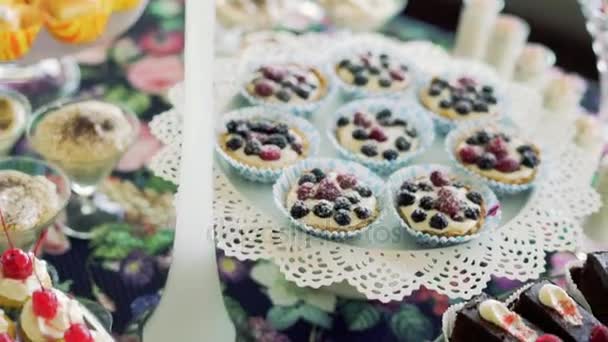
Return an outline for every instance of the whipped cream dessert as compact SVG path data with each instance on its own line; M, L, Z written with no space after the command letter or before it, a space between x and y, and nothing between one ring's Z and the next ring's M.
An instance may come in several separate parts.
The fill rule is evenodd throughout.
M55 184L51 182L43 176L31 176L20 171L8 170L0 171L0 207L4 216L8 231L23 231L35 228L40 224L44 223L51 219L57 212L60 205L60 201Z
M488 84L483 84L473 78L467 77L462 77L455 79L450 79L435 77L431 81L427 86L422 89L419 95L422 104L431 111L452 120L466 120L487 118L498 114L497 99L494 88Z
M328 85L327 80L321 72L314 67L295 64L280 64L278 65L268 65L262 66L255 71L251 77L251 81L246 84L246 90L250 95L270 103L299 104L318 100L326 96L328 91Z
M293 218L311 227L331 231L352 231L364 228L374 221L379 212L376 194L363 182L357 179L356 175L331 171L326 171L316 168L302 174L296 184L292 187L287 196L285 205Z
M47 159L57 164L75 180L79 183L95 183L110 172L118 160L134 140L134 129L121 108L112 104L91 100L68 104L45 114L37 124L32 135L32 143L36 150Z
M486 213L486 206L481 195L439 171L434 171L429 175L405 181L397 192L395 198L395 203L400 215L411 229L433 235L454 236L460 236L474 234L482 227Z
M56 289L46 289L43 291L51 291L57 301L55 314L51 317L41 317L36 314L33 306L37 305L36 299L27 300L20 315L20 327L28 339L33 342L56 341L62 341L67 333L74 325L78 325L83 329L87 329L91 336L95 342L111 342L115 340L108 334L93 315L76 300L69 297L62 292Z
M487 127L470 133L457 144L455 154L462 165L480 175L499 182L510 184L523 184L531 182L535 179L541 161L539 149L535 145L520 138L501 131L494 127Z
M263 168L277 169L290 165L309 156L310 148L308 140L304 134L294 127L290 127L284 123L262 118L246 120L231 120L225 126L226 131L219 136L219 146L232 158L247 165Z
M409 66L395 57L383 52L367 51L367 52L354 55L340 60L335 67L335 71L337 75L344 83L376 92L389 91L397 91L406 89L411 84L411 77L409 73Z
M12 303L23 303L30 297L34 291L41 289L41 284L45 287L52 287L52 281L48 271L46 261L39 259L32 253L25 254L32 260L31 268L27 270L15 271L8 266L2 266L0 273L0 298L7 300Z
M353 153L375 160L394 160L408 153L416 150L420 145L417 129L410 123L400 118L393 117L393 113L387 108L378 112L374 115L360 111L356 112L352 117L344 116L339 118L336 124L336 137L341 146Z

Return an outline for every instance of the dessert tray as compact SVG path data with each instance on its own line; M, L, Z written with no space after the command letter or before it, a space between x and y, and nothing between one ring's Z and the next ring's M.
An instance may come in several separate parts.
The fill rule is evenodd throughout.
M217 244L226 254L241 259L268 259L276 263L286 278L299 286L318 288L345 281L368 298L385 302L403 299L421 286L435 290L450 297L467 299L482 292L492 275L523 281L536 278L545 270L545 253L555 251L575 251L582 233L581 219L599 209L600 199L589 183L596 166L594 159L573 143L575 117L549 112L542 108L540 95L533 90L517 84L495 79L512 100L510 104L510 120L528 135L534 136L541 145L550 147L546 150L548 171L543 173L531 191L500 197L502 218L498 228L467 243L449 247L426 248L416 245L393 218L386 218L377 226L352 240L334 241L317 238L290 227L287 220L273 204L272 185L253 183L242 179L217 157L213 171L215 182L214 221ZM328 51L339 42L350 40L355 44L371 39L390 45L417 63L419 69L431 75L442 72L444 66L493 77L493 72L482 65L464 61L456 61L442 49L428 42L397 42L376 34L351 35L347 33L336 33L332 35L306 34L277 44L272 42L258 44L244 51L239 58L225 58L217 60L214 70L216 116L218 121L222 113L243 105L238 95L242 82L235 70L241 70L250 58L255 58L261 54L276 56L295 54L303 55L320 51ZM170 96L178 109L156 116L151 124L152 132L166 144L149 167L159 176L177 184L182 118L178 110L181 92L178 88ZM451 165L444 146L444 135L438 134L433 145L422 155L415 158L410 164L435 163ZM321 133L325 132L337 107L346 102L335 96L309 119ZM320 157L335 157L339 155L323 133Z

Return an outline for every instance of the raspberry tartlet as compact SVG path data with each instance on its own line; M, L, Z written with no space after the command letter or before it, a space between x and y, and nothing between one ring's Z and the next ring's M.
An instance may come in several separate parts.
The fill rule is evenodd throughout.
M434 77L429 83L420 90L419 97L420 101L427 109L441 118L450 122L459 122L488 119L495 117L499 114L499 99L494 85L478 80L472 77Z
M386 99L368 99L351 102L339 109L335 117L335 123L329 134L341 154L347 158L355 160L380 173L388 173L397 169L422 152L431 145L434 138L433 122L423 113L410 106Z
M470 128L463 128L455 132L446 139L446 143L459 164L468 170L489 180L508 185L522 185L532 183L537 176L541 161L540 149L533 143L522 138L506 129L491 125L482 127Z
M367 94L381 95L401 92L407 89L413 82L412 65L400 56L388 50L384 51L379 49L372 49L362 51L351 51L345 54L335 62L334 71L340 82L344 85L351 89L357 89Z
M259 66L253 71L245 85L245 92L246 96L251 102L283 106L298 106L318 102L327 96L329 91L329 83L327 78L320 68L310 65L291 63L278 63L274 64L266 64Z
M416 165L401 170L392 176L389 182L390 191L396 215L400 218L402 225L410 235L414 236L419 243L427 245L448 245L467 241L478 235L482 229L495 226L500 219L500 212L498 202L495 196L488 187L467 177L456 174L451 168L438 165Z
M253 180L268 182L274 181L279 176L282 169L315 154L318 148L319 138L316 129L305 120L299 118L261 107L252 107L227 114L217 136L217 146L226 161L244 176Z

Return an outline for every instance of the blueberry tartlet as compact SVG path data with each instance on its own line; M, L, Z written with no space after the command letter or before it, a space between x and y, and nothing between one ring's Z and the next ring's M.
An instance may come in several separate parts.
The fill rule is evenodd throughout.
M403 61L387 53L380 53L368 51L343 58L336 63L335 68L336 74L341 81L348 85L374 92L383 92L388 91L392 92L404 90L411 84L411 77L410 66Z
M264 65L255 70L252 77L245 87L246 92L253 98L267 103L278 104L288 104L295 105L319 101L327 95L328 91L328 82L326 77L322 74L320 70L314 67L297 64L280 64L276 65Z
M309 142L305 134L296 127L291 127L285 123L265 118L252 118L231 120L226 123L225 130L219 137L219 145L230 158L249 166L266 169L279 169L295 163L300 160L307 158L310 154Z
M432 171L429 176L422 176L404 181L396 193L394 200L398 213L410 229L419 232L437 236L456 237L476 234L484 224L486 213L486 204L482 195L440 171Z
M411 123L404 119L395 117L390 109L383 109L375 113L359 111L350 116L342 116L337 119L335 135L338 142L343 148L356 155L375 160L385 160L390 161L395 160L408 153L415 151L420 146L419 134L418 130Z
M476 120L490 117L498 113L498 98L492 85L480 83L472 78L466 77L461 77L453 81L446 78L434 77L426 87L423 87L419 95L422 103L425 107L434 113L450 120Z
M353 174L330 171L314 168L303 173L291 188L287 195L285 204L292 218L308 226L318 229L331 232L347 232L360 230L366 227L379 216L378 200L371 188Z
M454 154L459 162L466 168L488 179L507 184L518 185L530 183L535 179L541 161L540 152L537 146L516 136L502 131L496 128L480 128L469 132L456 144Z

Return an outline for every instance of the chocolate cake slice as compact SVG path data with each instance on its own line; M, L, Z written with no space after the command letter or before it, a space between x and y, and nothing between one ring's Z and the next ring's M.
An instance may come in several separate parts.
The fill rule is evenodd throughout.
M505 305L484 294L482 294L469 301L457 314L450 340L452 342L490 342L511 341L516 342L529 341L534 342L539 336L543 335L542 331L525 319L515 313L508 310ZM497 317L503 326L503 328L487 318L490 318L479 311L484 302L487 307L496 306ZM505 329L507 327L512 331Z
M591 307L593 313L604 325L608 325L608 251L598 252L588 254L586 262L578 274L572 274L574 282L578 288L582 293Z
M518 299L513 305L513 310L548 333L553 334L561 338L564 342L589 341L591 334L595 327L602 324L590 313L577 303L562 289L556 285L548 281L542 281L534 285L522 293Z

